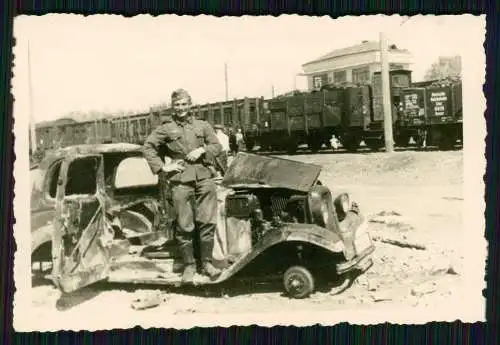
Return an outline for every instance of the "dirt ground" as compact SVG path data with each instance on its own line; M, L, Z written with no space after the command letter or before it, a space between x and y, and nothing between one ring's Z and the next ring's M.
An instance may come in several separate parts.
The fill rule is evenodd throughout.
M164 301L157 307L141 311L134 310L130 305L138 292L153 291L156 287L122 286L101 284L88 288L69 298L61 298L59 291L49 285L33 286L32 317L37 318L41 326L50 324L57 319L78 319L87 321L100 311L112 309L112 314L133 319L140 315L158 319L173 315L215 313L294 312L298 310L305 311L354 310L363 307L376 308L380 306L414 307L444 303L457 295L457 289L461 283L462 258L457 248L463 234L462 217L462 203L463 153L459 151L441 152L409 152L379 153L296 155L289 158L324 166L320 179L335 193L347 191L366 216L370 218L370 231L375 240L376 248L373 267L357 279L347 291L337 295L327 290L317 292L306 300L292 300L282 295L281 286L248 286L235 287L230 291L220 289L213 295L198 291L161 290L161 297ZM421 249L406 248L383 242L385 240L398 241L426 247Z

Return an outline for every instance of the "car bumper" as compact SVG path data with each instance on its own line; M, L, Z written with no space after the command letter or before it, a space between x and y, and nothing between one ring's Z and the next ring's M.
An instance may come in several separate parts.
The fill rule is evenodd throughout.
M345 273L354 269L358 269L365 270L372 266L371 254L375 251L375 247L372 245L356 256L350 260L340 263L336 265L336 270L338 275Z
M372 265L367 263L371 262L371 254L374 252L375 248L373 241L368 231L368 221L364 220L356 230L355 235L354 246L354 250L356 254L350 259L340 263L336 264L336 270L338 274L342 274L351 270L355 269L359 269L364 270L364 266L370 266Z

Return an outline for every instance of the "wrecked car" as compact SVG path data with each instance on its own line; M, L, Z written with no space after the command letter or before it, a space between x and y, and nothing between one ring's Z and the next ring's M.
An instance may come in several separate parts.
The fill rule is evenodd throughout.
M151 174L143 158L139 145L122 143L114 144L79 145L63 148L50 153L36 166L30 171L32 187L31 194L31 257L33 274L44 276L51 267L52 259L52 239L56 224L62 220L62 213L57 208L57 200L64 198L75 198L84 203L83 195L97 195L101 198L80 209L83 223L73 225L78 228L86 225L97 210L101 203L105 204L105 218L116 230L118 226L121 233L133 243L146 243L156 239L160 210L157 185L157 177ZM65 167L65 190L59 189L62 165ZM102 175L97 175L96 164L102 164ZM126 181L131 175L135 177L131 181Z
M219 218L213 257L225 263L223 271L215 280L201 275L195 278L195 285L214 285L234 279L249 279L255 282L272 278L281 279L285 292L292 298L305 298L315 291L319 281L353 272L363 272L371 267L374 248L367 226L367 222L345 192L333 198L330 190L317 181L322 167L280 158L239 152L231 163L219 186ZM112 176L113 164L108 165L105 153L76 153L62 160L56 186L51 245L53 266L50 278L59 289L67 293L100 281L127 283L158 284L180 286L182 263L173 237L162 239L170 243L163 252L149 251L151 241L132 241L137 235L126 238L118 235L113 204L123 210L126 205L118 202L117 195L107 197L106 177ZM93 161L88 166L92 171L85 172L87 180L92 175L93 186L67 195L73 165L82 160ZM158 187L155 185L141 190L155 200L154 207L161 209L158 199ZM156 233L158 238L167 233L158 225L147 233ZM123 193L137 200L140 194L136 188L133 193ZM148 222L159 224L153 215Z

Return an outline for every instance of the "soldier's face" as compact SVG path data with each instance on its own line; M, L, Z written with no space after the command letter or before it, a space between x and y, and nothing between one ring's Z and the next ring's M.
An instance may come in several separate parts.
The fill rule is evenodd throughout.
M172 105L177 117L184 117L188 114L190 107L190 103L189 98L185 97L174 100Z

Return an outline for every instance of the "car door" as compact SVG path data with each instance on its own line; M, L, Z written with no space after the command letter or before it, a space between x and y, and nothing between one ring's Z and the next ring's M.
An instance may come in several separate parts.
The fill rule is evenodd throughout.
M108 276L110 260L110 247L113 236L112 230L106 221L105 212L103 156L98 154L87 154L83 155L75 155L63 161L58 181L52 251L53 270L52 279L58 288L64 292L68 293L102 280Z

